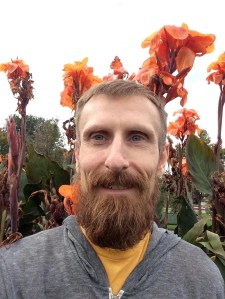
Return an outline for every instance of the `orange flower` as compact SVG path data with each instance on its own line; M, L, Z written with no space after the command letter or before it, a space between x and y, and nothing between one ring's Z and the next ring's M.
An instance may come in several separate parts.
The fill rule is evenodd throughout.
M128 72L123 68L123 64L121 62L120 58L117 56L115 56L114 60L111 62L110 67L112 70L113 68L113 74L109 74L103 77L103 81L110 81L116 79L127 79L128 75Z
M61 185L59 189L59 193L64 197L64 207L68 215L74 215L76 214L76 210L75 207L78 197L78 196L80 185L81 184L77 183L73 185Z
M182 98L180 103L183 107L187 100L187 90L183 87L185 78L193 66L195 57L204 55L213 51L214 47L215 36L211 34L203 34L196 31L190 30L186 24L182 24L181 27L172 26L168 25L163 27L157 32L155 32L145 39L141 44L143 48L149 47L149 53L151 57L146 61L145 61L135 79L149 88L159 95L165 97L165 102L167 103L177 97ZM175 73L176 71L176 75L172 75Z
M5 64L0 64L0 71L3 71L8 74L7 75L8 79L11 80L11 79L15 80L19 77L24 78L26 78L27 73L29 72L29 68L28 65L25 64L23 60L17 59L16 60L12 60L12 61Z
M0 64L0 71L2 71L6 73L10 86L10 88L14 96L17 98L18 102L18 106L17 110L21 115L26 108L26 107L30 99L34 98L33 93L33 88L32 83L33 85L32 75L29 71L29 67L25 64L23 60L17 59L4 64Z
M149 57L148 59L143 62L142 67L139 71L134 78L135 81L137 81L142 84L146 87L148 87L156 93L157 88L157 84L156 80L155 80L160 73L159 67L158 65L155 57Z
M75 61L74 64L68 64L64 65L64 70L63 68L64 73L63 78L64 76L64 89L61 93L61 99L60 104L63 106L67 106L72 109L75 109L77 100L91 87L97 83L99 83L103 80L93 75L93 68L87 66L88 58L84 58L81 62L79 61Z
M186 160L186 157L183 157L182 160L182 170L181 170L183 175L186 175L188 172L188 168Z
M198 126L198 125L194 123L198 120L199 120L199 116L197 112L193 109L189 109L183 108L180 110L175 112L174 115L179 114L178 118L174 122L170 122L167 128L167 132L183 142L185 138L191 134L195 134L197 130L198 135L199 135L201 131Z
M225 85L225 52L219 56L217 61L212 63L208 66L207 71L209 72L213 70L215 70L215 72L213 72L205 79L209 82L207 83L214 82L215 84L224 85Z

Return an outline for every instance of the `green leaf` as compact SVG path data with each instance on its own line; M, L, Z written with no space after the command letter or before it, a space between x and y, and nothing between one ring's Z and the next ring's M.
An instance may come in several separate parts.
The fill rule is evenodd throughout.
M183 237L194 225L198 220L196 215L195 212L190 204L184 197L181 197L179 198L181 206L180 210L177 215L178 234L181 237Z
M204 231L205 226L209 218L206 218L208 217L202 219L193 225L195 226L191 228L183 237L184 240L190 243L194 244L196 240L199 236L201 236Z
M219 235L214 233L210 231L208 231L206 232L208 240L210 244L214 251L213 252L219 256L223 257L224 259L225 257L225 252L222 246Z
M40 206L36 205L36 206L29 202L26 206L26 210L27 210L26 214L24 214L22 219L20 221L20 226L24 225L25 224L33 224L33 219L34 221L37 217L44 216L45 216L45 214L43 210Z
M206 233L207 241L199 242L198 243L202 245L217 256L225 260L225 252L223 248L222 243L220 240L220 239L219 235L207 230Z
M29 198L32 193L42 189L42 182L41 180L36 184L26 184L23 189L24 196L26 201L27 202ZM37 203L39 204L42 202Z
M56 188L57 190L61 185L66 184L70 184L70 177L69 172L60 167L57 162L53 161L49 158L43 155L37 153L33 148L34 147L30 147L28 151L28 158L25 164L28 181L30 183L31 183L35 184L41 181L42 181L42 188L45 189L49 189L49 184L51 177L53 177L55 182Z
M212 195L212 188L210 178L210 174L214 171L216 171L216 158L211 148L201 139L194 135L190 135L187 141L186 148L186 157L187 161L188 169L191 174L193 178L193 181L196 187L196 189L203 193L207 194Z
M41 181L37 184L29 184L25 185L24 190L24 194L25 200L21 207L23 212L23 217L21 218L19 226L21 227L27 224L32 224L33 226L33 219L34 221L37 217L44 216L45 216L45 212L43 210L41 206L40 206L44 198L44 193L38 191L41 189ZM37 192L36 194L30 198L30 197L33 192L35 192Z
M64 169L69 171L71 169L75 171L75 163L74 159L75 159L73 151L71 151L71 153L70 151L64 160L63 163L63 167Z
M219 269L224 280L225 282L225 267L223 259L219 258L221 257L216 257L215 261L214 261L215 263Z

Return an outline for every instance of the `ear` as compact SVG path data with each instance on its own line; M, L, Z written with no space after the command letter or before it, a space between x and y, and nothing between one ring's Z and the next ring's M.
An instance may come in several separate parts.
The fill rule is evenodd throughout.
M168 159L169 153L169 146L167 143L163 148L160 154L159 160L157 173L159 177L163 174L164 169Z
M76 139L75 144L75 148L74 152L76 165L75 164L76 170L77 173L79 170L79 143Z

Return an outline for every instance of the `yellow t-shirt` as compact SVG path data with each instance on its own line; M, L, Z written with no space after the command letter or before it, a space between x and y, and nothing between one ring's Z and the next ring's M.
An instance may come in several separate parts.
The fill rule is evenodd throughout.
M144 256L150 240L150 233L148 233L137 245L130 249L123 251L114 249L104 248L95 245L87 238L90 243L100 259L104 267L108 277L109 283L115 297L117 295L124 283L136 266L140 263ZM86 237L85 231L82 228L82 230Z

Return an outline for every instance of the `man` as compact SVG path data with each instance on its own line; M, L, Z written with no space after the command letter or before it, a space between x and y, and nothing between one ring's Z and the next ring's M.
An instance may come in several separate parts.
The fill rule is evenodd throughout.
M79 298L118 298L152 298L156 299L173 298L224 298L223 280L217 267L202 250L182 240L172 233L160 228L153 222L154 210L159 191L158 180L162 173L167 160L166 129L166 114L158 98L141 85L130 81L116 80L110 82L102 83L89 90L78 102L76 114L77 139L75 147L77 179L80 183L79 199L76 208L76 216L70 216L65 220L63 225L20 240L8 248L1 249L0 282L0 298L22 298L26 299L37 298Z

